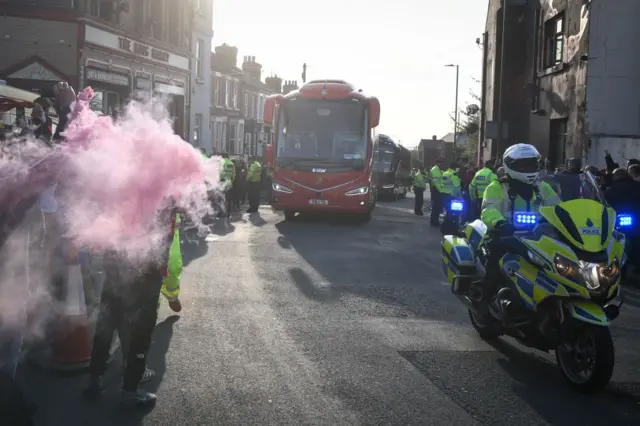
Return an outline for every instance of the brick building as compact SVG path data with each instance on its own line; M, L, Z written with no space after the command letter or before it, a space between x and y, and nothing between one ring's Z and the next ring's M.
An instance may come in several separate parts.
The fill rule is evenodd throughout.
M240 155L244 154L243 144L244 140L244 118L241 113L240 86L243 76L243 71L237 67L238 48L223 43L222 45L216 47L211 64L212 74L212 104L210 113L212 126L213 152L218 153L226 152L235 155Z
M1 46L4 54L0 57L0 79L6 80L8 84L29 90L39 90L61 80L69 81L75 88L93 87L97 93L92 107L108 114L114 114L129 99L150 91L165 95L176 133L187 139L190 84L190 39L193 14L191 3L183 5L167 0L38 0L30 1L8 0L3 3L0 21Z
M248 56L244 58L242 66L243 72L242 89L243 103L242 101L243 114L245 121L245 126L244 153L248 155L262 155L269 132L265 128L263 121L265 101L271 92L270 86L262 81L262 65L256 61L254 56Z
M483 109L487 122L483 129L487 143L483 151L484 160L502 153L507 146L519 142L532 143L557 166L571 157L579 157L594 164L603 165L603 149L618 153L618 159L639 156L637 141L640 137L640 117L637 113L637 101L640 90L640 53L634 48L640 29L632 18L640 13L640 2L629 0L614 2L593 2L589 0L511 0L506 2L506 24L503 31L502 19L503 13L501 0L490 0L486 23L483 101ZM502 109L503 137L498 139L499 109ZM500 101L500 69L504 69L503 95ZM503 35L505 40L504 57L501 57Z

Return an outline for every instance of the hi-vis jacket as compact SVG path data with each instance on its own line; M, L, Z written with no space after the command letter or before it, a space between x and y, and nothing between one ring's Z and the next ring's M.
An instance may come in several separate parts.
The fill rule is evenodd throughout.
M449 169L442 174L441 187L440 192L447 195L451 195L455 197L461 196L461 180L457 175L456 171L452 169Z
M482 199L485 191L488 186L493 182L498 180L496 175L489 167L484 167L475 174L469 186L469 194L472 199Z
M537 214L540 206L552 206L560 203L561 199L551 187L550 185L544 182L534 184L534 189L532 198L529 202L518 196L509 196L509 182L494 181L485 189L482 205L481 219L486 225L490 229L494 228L498 222L503 221L510 223L514 222L513 217L515 213L531 212Z
M247 181L249 182L256 183L261 181L261 164L257 161L255 161L250 164L249 169L247 175Z
M442 173L440 168L436 165L434 165L431 169L429 175L430 173L430 182L434 189L435 189L439 192L442 192Z
M422 189L426 189L426 175L419 171L414 175L413 182L413 186L416 188Z
M220 173L220 179L226 189L231 188L236 175L236 169L234 164L231 159L226 158L223 163L221 172Z

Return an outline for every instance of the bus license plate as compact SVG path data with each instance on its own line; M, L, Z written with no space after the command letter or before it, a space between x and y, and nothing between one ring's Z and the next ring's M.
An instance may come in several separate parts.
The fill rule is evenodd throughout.
M309 204L316 205L328 205L328 200L320 199L310 199L309 202Z

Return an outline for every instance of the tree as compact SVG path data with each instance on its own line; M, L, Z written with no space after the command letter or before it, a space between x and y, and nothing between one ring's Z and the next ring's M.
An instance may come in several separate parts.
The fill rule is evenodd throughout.
M478 105L474 103L472 104L467 104L466 108L460 111L462 117L459 121L456 130L459 135L466 135L467 139L466 145L462 147L457 147L454 152L454 156L458 161L476 163L479 142L480 130L480 109ZM476 95L472 90L470 94L473 99L480 102L480 97ZM451 116L452 119L455 123L455 118Z

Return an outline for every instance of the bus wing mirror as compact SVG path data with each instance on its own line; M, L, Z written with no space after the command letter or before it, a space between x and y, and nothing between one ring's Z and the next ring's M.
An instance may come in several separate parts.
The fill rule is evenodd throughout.
M266 125L273 126L276 106L279 105L283 98L282 95L273 95L266 99L264 108L263 121Z
M265 154L267 165L268 168L272 168L273 169L275 165L275 146L272 144L267 144L265 148Z
M370 127L375 128L379 125L380 117L380 105L379 100L375 97L371 97L369 101L369 105L368 110Z

